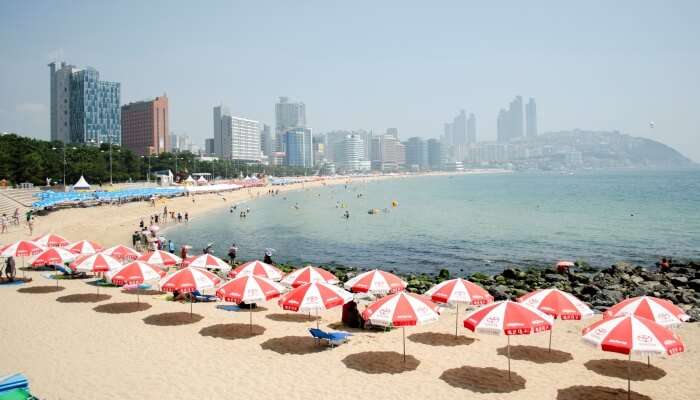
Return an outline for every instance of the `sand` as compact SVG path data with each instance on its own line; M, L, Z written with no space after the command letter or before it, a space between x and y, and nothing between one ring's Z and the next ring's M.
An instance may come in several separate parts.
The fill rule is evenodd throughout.
M406 328L407 362L402 363L402 331L354 331L349 343L333 348L313 343L307 329L316 325L315 318L282 310L273 300L252 311L253 329L251 334L248 310L228 311L217 307L224 303L196 303L190 319L188 304L166 301L154 293L139 296L141 305L135 303L137 297L118 288L101 287L99 299L89 280L59 280L60 291L55 291L55 281L42 277L40 272L29 272L34 281L18 286L0 286L3 307L0 316L0 373L23 372L29 377L32 392L43 399L217 399L224 398L267 399L435 398L446 399L626 399L626 356L597 350L580 342L580 329L593 321L556 321L552 353L547 352L548 333L511 338L512 374L510 383L507 378L506 338L472 333L460 327L458 339L454 339L454 310L446 309L438 323ZM676 356L651 358L652 366L647 368L645 359L634 357L632 389L638 399L697 399L700 388L696 366L700 361L700 324L692 323L677 329L689 350ZM93 237L107 245L128 242L132 226L154 209L139 203L116 207L103 207L60 211L37 221L37 233L48 229L72 239ZM170 200L167 207L177 210L189 210L194 217L224 202L216 195L206 201L199 197L194 208L186 199ZM337 329L342 309L337 308L321 314L321 328ZM227 202L246 199L248 193L226 194ZM26 232L14 231L11 235L27 237ZM10 234L0 238L4 244Z

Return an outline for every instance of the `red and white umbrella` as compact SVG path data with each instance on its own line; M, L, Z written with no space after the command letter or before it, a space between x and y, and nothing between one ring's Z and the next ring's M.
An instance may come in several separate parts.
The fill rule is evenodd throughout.
M240 275L240 276L220 286L215 293L217 297L227 302L251 304L266 301L279 296L284 292L285 288L277 283L273 281L260 276L250 275ZM252 333L252 305L249 309L249 322Z
M97 254L80 257L70 264L70 268L76 271L97 274L120 268L122 265L119 261L108 255L97 253ZM98 297L99 293L100 284L96 284Z
M624 300L608 309L603 315L603 318L631 315L648 319L653 321L665 327L677 327L691 318L683 310L667 300L649 296L641 296Z
M401 292L381 298L370 305L362 312L362 318L374 325L389 327L401 327L403 334L403 357L404 363L406 358L405 343L405 326L412 326L430 323L438 320L440 311L440 307L435 303L431 301L428 297L411 293Z
M464 326L474 332L476 332L499 335L504 334L508 337L507 349L509 378L510 380L510 335L524 335L535 333L543 332L551 329L553 324L553 318L550 316L538 310L522 304L510 301L500 301L483 307L468 314L464 322Z
M55 264L63 264L69 262L71 262L76 259L77 255L69 251L59 247L52 247L43 251L35 256L29 261L32 266L43 266Z
M125 260L134 260L138 259L141 255L139 252L129 247L122 245L117 245L104 250L100 253L108 255L116 259L124 261Z
M282 279L281 283L287 286L294 288L310 283L317 282L324 282L330 284L335 284L339 282L336 276L330 272L321 268L315 267L309 265L291 272Z
M458 334L459 320L459 304L473 305L482 305L492 303L495 299L484 288L470 281L459 278L444 281L434 286L425 293L426 296L430 297L432 301L439 303L452 304L456 305L456 313L455 336Z
M277 268L269 264L256 260L254 260L243 264L230 271L228 275L229 277L234 278L241 275L249 275L260 276L275 281L282 280L283 272Z
M651 320L631 315L610 318L601 320L583 329L582 338L585 342L605 351L619 353L628 355L628 399L630 394L631 387L630 383L631 377L631 371L630 366L632 353L643 355L666 354L671 355L682 352L686 349L677 334Z
M341 288L325 282L319 281L304 284L295 288L280 298L278 303L284 310L307 312L309 313L322 311L345 304L353 299L352 294ZM318 318L317 320L317 328L318 326Z
M23 240L19 240L19 241L9 244L4 247L0 253L0 257L22 257L22 272L24 277L24 269L25 257L38 254L44 250L43 247L31 241Z
M563 320L578 320L590 317L595 314L588 306L573 295L555 288L537 290L522 296L518 298L518 302L539 310L553 317L554 319L559 318ZM549 349L551 352L551 345L552 329L550 329L549 342Z
M68 245L69 241L63 237L59 235L53 234L46 234L33 239L33 242L45 247L62 247Z
M81 255L92 255L99 252L104 248L100 244L92 241L86 240L82 240L71 244L66 247L66 249L74 253Z
M158 267L141 261L133 261L117 269L107 272L106 275L107 280L113 284L118 286L131 285L139 285L147 281L153 281L161 278L167 273ZM137 302L140 302L140 296L137 290Z
M221 281L218 276L202 268L190 267L185 267L161 279L159 285L162 291L171 292L176 291L186 293L208 289L216 287ZM191 316L192 314L192 302L190 302L191 308Z
M209 269L224 270L230 270L230 265L224 261L217 257L210 254L201 254L203 255L196 256L183 261L183 265L190 267Z
M145 262L149 264L168 266L179 264L183 261L181 258L171 253L160 250L155 250L157 251L147 252L140 256L137 260Z
M407 283L394 274L376 269L359 274L344 284L345 289L357 293L383 294L403 291L407 285Z

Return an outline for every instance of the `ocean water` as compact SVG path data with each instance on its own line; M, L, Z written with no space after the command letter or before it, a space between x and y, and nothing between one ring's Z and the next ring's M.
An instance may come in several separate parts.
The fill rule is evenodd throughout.
M434 273L443 267L457 273L501 271L506 266L549 266L561 259L585 261L595 266L604 267L621 260L649 266L665 255L680 259L700 259L700 170L688 171L598 171L565 175L550 173L523 173L419 177L370 182L354 182L346 188L341 185L286 193L241 204L233 214L227 209L196 217L190 224L168 229L165 235L179 244L189 243L196 253L209 242L214 242L214 253L224 257L232 241L239 246L239 259L263 258L265 248L274 248L274 261L296 264L340 265L410 272ZM240 219L239 210L247 207L251 209L248 218ZM367 214L370 208L381 209L377 215ZM351 214L349 219L342 218L346 209Z

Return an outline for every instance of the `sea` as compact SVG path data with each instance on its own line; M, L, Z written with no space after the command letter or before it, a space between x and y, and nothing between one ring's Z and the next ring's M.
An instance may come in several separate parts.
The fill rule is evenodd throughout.
M621 261L650 267L662 257L700 260L700 170L666 171L621 171L617 170L567 173L533 173L469 174L445 176L421 176L373 181L354 180L349 184L294 191L237 204L202 215L193 212L193 221L166 230L164 234L178 245L191 244L195 253L212 242L215 254L224 258L231 243L238 245L238 260L262 259L266 248L274 249L273 261L287 264L345 266L363 269L378 268L401 273L435 273L444 268L460 276L475 272L494 273L509 267L550 267L560 260L583 261L595 267L606 267ZM248 217L242 218L239 212L248 208Z

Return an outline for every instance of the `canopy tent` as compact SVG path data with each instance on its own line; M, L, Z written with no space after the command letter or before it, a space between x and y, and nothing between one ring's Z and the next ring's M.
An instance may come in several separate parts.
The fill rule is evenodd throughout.
M89 190L90 186L83 176L81 175L80 179L73 185L73 189L76 190Z
M194 184L197 182L192 178L191 174L184 182L184 184Z
M209 182L202 176L200 176L198 180L197 178L197 184L201 185L206 184Z

